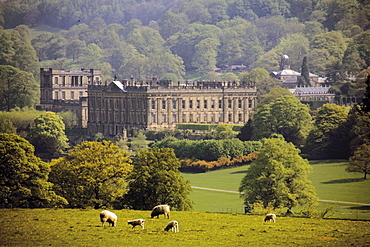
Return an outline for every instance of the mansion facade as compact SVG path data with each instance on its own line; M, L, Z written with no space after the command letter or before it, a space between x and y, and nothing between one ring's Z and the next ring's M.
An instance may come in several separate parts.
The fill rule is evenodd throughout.
M133 131L141 129L148 130L158 130L166 128L174 129L177 123L208 123L217 124L221 123L236 124L243 124L251 118L252 110L257 104L257 91L254 84L246 84L238 85L234 82L218 82L212 81L188 82L184 84L176 83L176 84L169 80L165 80L157 81L156 79L145 81L137 81L131 78L130 80L114 81L107 85L99 85L93 84L88 86L88 133L92 134L100 132L104 135L117 135L130 136Z
M83 69L76 71L65 70L49 68L40 68L40 103L37 107L38 110L50 111L55 112L69 111L73 112L77 115L79 128L87 128L88 116L88 110L87 95L88 85L95 84L101 84L101 69Z

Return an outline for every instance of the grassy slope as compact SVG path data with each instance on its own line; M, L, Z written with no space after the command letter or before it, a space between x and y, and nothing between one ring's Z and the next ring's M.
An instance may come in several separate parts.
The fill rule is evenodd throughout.
M114 211L118 216L117 227L102 227L99 218L100 210L30 209L0 209L1 214L0 245L5 246L270 246L370 246L370 222L366 221L331 220L285 217L278 217L277 223L263 223L263 216L236 214L226 214L191 212L172 212L171 218L179 221L180 233L162 231L169 220L162 217L158 219L151 219L149 211L141 211L119 210ZM126 220L143 217L146 221L144 230L139 228L131 229Z
M362 180L362 174L358 173L348 173L344 171L345 166L348 162L339 160L335 161L314 161L310 162L313 168L313 170L309 177L316 189L319 199L341 201L358 202L370 204L370 179L366 180ZM223 192L216 192L197 189L193 189L191 197L195 202L195 211L242 212L243 208L243 203L238 194L234 194ZM248 166L234 168L221 170L212 172L197 174L184 173L183 176L191 181L191 185L195 186L237 191L241 180L244 176ZM331 217L358 219L366 219L370 220L370 206L364 206L350 205L335 203L329 203L321 202L321 207L334 206L335 214Z

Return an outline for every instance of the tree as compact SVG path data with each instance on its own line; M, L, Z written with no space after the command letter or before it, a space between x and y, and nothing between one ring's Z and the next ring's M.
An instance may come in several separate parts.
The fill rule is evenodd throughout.
M346 168L347 173L348 172L359 172L364 174L364 179L366 179L367 175L370 171L370 145L368 144L362 144L361 146L357 148L353 156L349 159L349 163Z
M33 124L31 127L29 134L27 138L35 147L36 153L41 154L45 154L50 155L57 154L61 153L64 149L68 147L67 143L68 139L65 134L65 126L63 122L61 117L55 113L51 112L45 112L35 119Z
M309 71L307 60L307 56L306 55L303 59L302 65L301 68L301 75L298 80L298 86L304 87L305 86L311 86L310 80Z
M296 206L312 205L316 203L317 199L315 189L307 177L307 174L310 172L311 168L307 160L302 158L299 154L299 149L295 148L293 144L287 142L280 138L265 139L263 143L263 148L259 151L257 160L253 161L245 176L240 183L239 192L244 193L240 195L244 200L245 204L253 207L254 203L262 202L264 207L272 206L274 208L287 207L289 210Z
M12 122L9 117L8 118L5 114L1 114L0 117L0 133L16 134L16 128Z
M187 210L192 209L193 202L189 199L188 199L191 189L189 182L184 180L179 171L180 164L174 153L173 149L167 148L160 148L155 147L151 148L140 150L133 160L134 169L130 177L130 181L128 185L129 191L125 196L124 201L127 206L136 210L148 210L159 204L167 204L172 208L176 210Z
M74 128L78 126L78 119L77 114L71 111L63 111L58 113L56 114L60 116L61 116L66 129L70 129Z
M126 186L127 178L132 169L131 161L128 155L128 153L118 148L118 146L108 141L101 142L84 142L76 146L68 152L68 154L58 159L52 160L51 167L50 179L55 185L55 191L67 199L71 208L90 207L99 208L112 206L117 199L122 197L127 191Z
M215 130L214 139L219 140L230 139L235 137L234 131L232 130L232 126L228 124L224 123L220 124L218 124Z
M11 66L9 65L0 65L0 110L5 111L9 111L14 108L18 107L20 108L29 107L33 108L39 101L39 86L37 82L34 78L32 74Z
M249 141L251 139L252 135L252 130L253 132L252 125L252 119L249 119L244 125L241 129L239 134L236 137L240 139L242 141Z
M53 190L53 184L47 181L50 170L50 166L34 155L34 147L26 140L14 134L10 134L0 133L0 167L1 171L0 176L0 208L11 208L18 207L27 208L50 207L67 205L67 202L63 197L57 196Z
M253 130L252 139L257 140L268 137L274 133L283 135L288 142L292 142L297 146L303 145L312 125L308 106L301 103L298 99L291 95L287 95L276 99L274 102L263 106L253 115Z
M285 95L291 95L290 91L287 89L286 88L276 87L277 88L273 88L266 94L262 95L260 100L258 104L258 107L260 107L266 104L272 103L274 101L278 98L279 98Z
M347 121L348 113L347 108L333 104L326 104L319 108L317 114L315 118L314 127L310 132L307 138L306 143L304 147L304 153L309 155L310 158L315 159L325 159L344 158L348 158L349 148L348 142L349 136L345 138L348 133L345 131L339 131Z

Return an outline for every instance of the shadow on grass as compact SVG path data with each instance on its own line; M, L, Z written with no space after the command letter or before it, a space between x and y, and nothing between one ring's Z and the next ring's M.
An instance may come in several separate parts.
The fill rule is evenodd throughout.
M345 183L360 182L365 180L362 178L349 178L347 179L342 179L332 180L324 182L321 183L325 184L334 184Z
M241 171L232 172L229 174L236 174L247 173L247 170L245 170Z
M349 209L358 210L370 210L370 206L356 206L352 207L349 207Z

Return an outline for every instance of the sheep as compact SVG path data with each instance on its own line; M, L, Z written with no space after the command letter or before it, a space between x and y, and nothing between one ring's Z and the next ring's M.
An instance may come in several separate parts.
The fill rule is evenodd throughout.
M152 210L151 217L152 218L156 216L157 216L158 219L159 217L160 214L164 214L164 218L166 218L166 215L169 220L170 216L170 208L169 206L164 204L165 205L159 205L155 206Z
M276 215L272 213L270 213L266 215L264 221L264 222L269 221L269 222L273 221L275 224L276 220Z
M144 219L137 219L133 220L128 220L128 224L133 226L132 229L139 225L143 228L141 229L144 229L144 225L145 221Z
M175 220L171 221L167 224L167 225L164 230L167 231L171 230L175 232L179 232L179 229L178 222Z
M111 225L112 227L116 226L117 219L117 215L114 213L107 210L103 210L100 214L100 218L102 223L102 227L103 227L105 226L105 222L108 222L109 226Z

